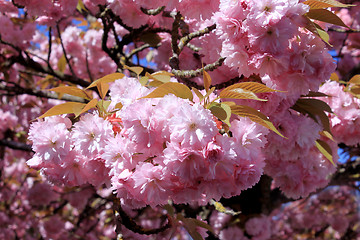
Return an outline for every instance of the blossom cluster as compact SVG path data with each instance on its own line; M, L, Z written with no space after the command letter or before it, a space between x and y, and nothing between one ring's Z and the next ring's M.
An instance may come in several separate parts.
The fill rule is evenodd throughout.
M354 96L349 92L344 92L344 87L335 81L328 81L320 87L320 91L328 96L322 99L327 102L333 111L333 114L330 114L330 121L332 129L331 129L334 136L337 142L342 142L349 146L359 144L360 140L360 134L359 129L357 126L360 122L360 99Z
M222 47L221 56L226 57L225 64L237 70L241 74L248 77L252 74L268 75L271 77L264 83L274 85L276 89L287 91L288 95L298 97L302 94L307 94L309 90L316 91L320 83L328 79L331 73L335 69L335 65L323 42L311 33L307 31L302 30L305 25L303 15L309 10L309 6L302 3L296 0L286 1L269 1L221 1L220 6L220 11L214 15L217 26L216 34L223 40Z
M159 99L133 99L142 97L149 90L139 83L137 79L126 77L115 82L110 89L112 98L121 102L125 106L112 117L105 119L97 116L96 112L85 114L79 121L72 125L68 118L60 117L52 117L33 123L29 132L29 138L33 143L33 150L37 153L28 162L29 166L39 169L52 182L73 186L89 183L95 186L99 186L104 183L110 184L122 201L128 205L136 207L148 205L154 206L167 203L170 199L177 203L197 202L204 204L210 200L239 195L241 191L250 187L258 181L263 172L264 160L261 149L266 143L265 136L268 130L246 119L233 119L231 129L233 137L220 134L213 115L201 105L172 95Z

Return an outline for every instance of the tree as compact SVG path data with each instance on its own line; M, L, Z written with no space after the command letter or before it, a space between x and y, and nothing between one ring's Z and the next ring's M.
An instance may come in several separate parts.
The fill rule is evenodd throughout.
M358 53L360 24L358 5L330 0L286 1L221 0L195 1L67 0L57 1L14 0L0 2L0 89L2 102L0 129L1 180L0 237L6 239L222 239L353 239L359 237L358 193L359 165L358 155L360 138L358 132L360 82ZM339 147L348 155L339 162L337 152ZM335 52L336 63L328 51Z

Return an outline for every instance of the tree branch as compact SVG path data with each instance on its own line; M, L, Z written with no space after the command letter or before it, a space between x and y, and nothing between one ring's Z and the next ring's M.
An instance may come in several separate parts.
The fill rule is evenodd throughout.
M203 70L207 71L211 71L222 65L223 61L224 63L225 58L221 57L217 60L217 61L211 64L207 64L204 68L200 68L195 70L179 70L173 69L172 72L176 77L185 78L193 78L202 74Z
M216 28L216 24L214 24L210 26L198 31L194 32L191 33L181 38L179 42L178 47L180 50L181 51L192 39L197 38L203 36L208 33L209 33Z
M61 35L60 28L59 30L59 26L57 23L56 26L58 34L60 41L60 42L63 52L65 58L71 72L73 76L77 76L76 75L67 56L67 55L63 42Z
M180 13L178 11L175 16L174 21L172 26L171 37L172 55L172 56L169 61L169 64L172 69L178 70L179 68L179 55L181 51L178 46L178 44L177 42L179 37L179 33L180 21L182 17Z
M9 83L7 84L12 84L14 86L10 86L4 83L5 81L1 79L0 80L0 91L5 91L10 94L17 95L21 95L25 94L43 98L54 99L68 101L85 103L87 101L86 100L79 97L69 95L65 95L61 98L60 99L56 93L54 93L42 90L39 90L24 88L14 83Z
M116 225L116 229L117 233L119 233L120 223L126 227L128 229L136 233L147 235L156 234L162 232L171 227L171 223L168 217L167 224L159 228L155 229L146 229L138 225L133 219L129 217L125 211L121 208L120 204L117 204L117 209L116 209L119 214L119 217L117 217Z
M329 28L328 31L336 32L341 33L360 33L360 29L347 29L333 28Z
M0 139L0 145L3 146L9 147L9 148L17 150L21 150L29 152L33 152L33 151L30 145L24 143L13 141L2 139Z
M159 7L155 9L147 9L140 7L142 8L140 8L143 13L145 14L154 16L160 14L165 8L165 6L160 6L162 7Z

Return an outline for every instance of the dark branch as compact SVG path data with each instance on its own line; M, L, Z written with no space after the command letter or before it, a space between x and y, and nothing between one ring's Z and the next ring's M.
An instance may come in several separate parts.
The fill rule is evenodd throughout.
M50 60L52 48L52 29L50 26L49 30L48 39L49 37L48 42L48 53L47 60L48 68L51 69L52 69L51 65L50 64Z
M67 56L67 55L64 44L63 43L62 36L61 38L61 34L58 23L57 26L56 24L58 34L60 41L60 42L63 52L65 58L71 72L73 76L77 76L76 75Z
M170 59L169 63L171 68L177 70L179 69L179 55L181 51L178 46L178 44L177 42L179 37L179 33L180 21L182 17L180 13L178 12L175 17L172 27L171 37L172 37L171 43L172 49L172 56Z
M24 143L17 142L3 139L0 139L0 145L3 146L9 147L9 148L17 150L21 150L29 152L33 152L31 146Z
M125 211L120 207L122 206L118 206L117 210L119 214L120 218L117 219L117 229L118 231L118 223L120 223L126 227L128 229L136 233L148 235L155 234L162 232L171 227L171 224L169 219L168 218L167 224L159 228L155 229L146 229L138 225L133 219L129 217Z

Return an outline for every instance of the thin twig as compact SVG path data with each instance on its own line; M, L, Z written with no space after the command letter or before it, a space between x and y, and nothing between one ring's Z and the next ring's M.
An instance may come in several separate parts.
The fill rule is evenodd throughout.
M60 29L58 24L56 25L58 34L60 40L60 44L61 44L64 56L71 72L73 76L76 76L74 71L67 56L67 55L63 42L61 35Z
M126 57L127 59L131 59L132 56L143 50L152 47L147 43L145 44L144 44L141 46L132 50Z
M50 64L50 60L52 49L52 29L50 26L49 30L48 39L49 37L48 42L48 53L47 60L48 68L51 69L52 69L51 65Z
M88 52L86 48L85 55L86 67L89 78L91 82L95 81L93 79L89 65L88 56Z
M160 14L165 8L165 6L160 6L162 7L159 7L155 9L147 9L140 7L142 8L140 8L143 13L145 14L154 16Z
M341 33L360 33L360 29L347 29L333 28L329 28L328 31L336 32Z

